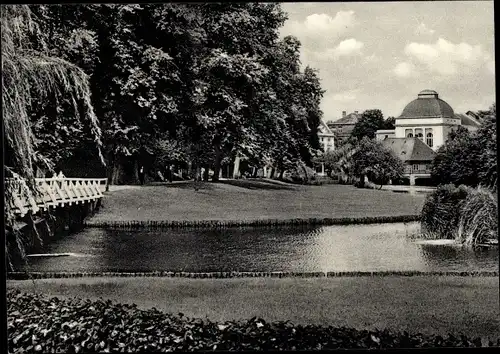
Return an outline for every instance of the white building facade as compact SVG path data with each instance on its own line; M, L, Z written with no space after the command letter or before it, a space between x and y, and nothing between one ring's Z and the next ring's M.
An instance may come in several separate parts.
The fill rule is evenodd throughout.
M322 120L318 130L318 137L324 153L335 150L335 135L325 123ZM319 176L326 176L325 168L323 163L320 164L322 165L318 167L316 171Z
M326 124L322 121L319 127L318 137L321 145L322 145L323 149L324 152L333 151L335 148L335 135Z
M376 139L381 140L388 138L418 138L435 151L445 143L451 131L462 125L468 129L474 131L480 124L472 117L468 115L456 115L450 105L444 101L440 99L438 93L432 90L423 90L418 95L418 97L407 105L400 116L396 118L394 131L380 130L376 132Z

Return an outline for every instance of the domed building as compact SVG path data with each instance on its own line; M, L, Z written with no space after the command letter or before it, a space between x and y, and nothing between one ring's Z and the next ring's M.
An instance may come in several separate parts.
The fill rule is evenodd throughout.
M458 128L458 126L463 126L471 131L477 130L480 124L469 112L465 114L456 114L451 106L439 97L438 93L433 90L422 90L416 98L405 106L400 116L396 118L394 130L377 130L376 138L383 141L384 145L392 149L396 155L402 159L406 166L405 177L409 178L411 184L415 184L416 178L430 178L430 165L435 156L435 152L445 143L451 131Z
M461 125L472 131L476 130L479 126L479 122L473 117L467 114L456 114L453 109L448 103L441 99L436 91L427 89L420 92L416 99L407 104L400 116L396 118L395 126L395 130L381 130L377 131L377 139L382 140L387 137L404 138L414 137L418 138L435 151L444 144L450 132L454 129Z

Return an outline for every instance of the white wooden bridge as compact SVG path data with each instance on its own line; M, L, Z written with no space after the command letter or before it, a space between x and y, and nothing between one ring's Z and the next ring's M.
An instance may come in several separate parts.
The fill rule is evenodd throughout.
M12 201L12 206L16 213L22 217L31 209L33 213L46 209L60 207L67 205L80 204L96 201L103 197L107 184L107 178L76 178L55 177L51 178L35 178L37 188L40 193L35 196L35 200L30 202L27 198L22 196L20 186L16 187L19 191ZM11 182L6 179L6 183Z

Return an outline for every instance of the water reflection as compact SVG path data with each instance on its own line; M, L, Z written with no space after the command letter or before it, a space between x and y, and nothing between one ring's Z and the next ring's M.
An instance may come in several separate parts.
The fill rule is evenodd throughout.
M113 230L88 229L55 242L47 249L46 253L70 253L84 255L80 257L33 258L29 260L31 269L39 271L149 271L158 270L181 271L363 271L390 270L498 270L498 251L476 252L453 246L419 245L413 241L419 230L418 223L385 224L349 226L261 228L238 228L222 230L196 230L140 231L130 232Z

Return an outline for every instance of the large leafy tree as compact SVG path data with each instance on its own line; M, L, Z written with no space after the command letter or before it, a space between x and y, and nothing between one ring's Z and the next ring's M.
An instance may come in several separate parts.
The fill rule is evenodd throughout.
M381 185L386 184L389 180L393 180L401 177L404 172L404 164L391 150L383 146L381 142L365 137L359 143L354 154L352 155L353 175L359 178L361 185L363 185L365 175L371 181Z
M278 30L286 18L279 4L260 4L252 3L240 4L207 4L201 5L204 11L203 22L207 35L207 49L202 57L199 80L199 104L196 109L197 121L203 128L201 131L202 137L194 135L197 140L207 141L212 145L214 180L218 179L218 173L221 163L225 157L242 154L251 159L259 159L263 157L264 147L269 146L269 139L266 135L272 127L272 120L277 119L269 111L270 102L273 98L273 93L269 86L267 59L278 38Z
M356 124L353 129L350 136L350 141L359 141L365 137L367 137L371 139L375 138L375 134L377 130L382 129L391 129L386 127L390 125L390 120L387 125L382 113L379 109L371 109L363 112L360 119Z
M440 147L432 164L431 173L432 178L439 184L453 184L457 186L462 184L470 186L484 185L489 187L496 188L497 181L496 116L496 108L494 104L486 115L482 110L481 127L475 132L471 133L465 128L460 126L449 135L447 140L444 145Z

